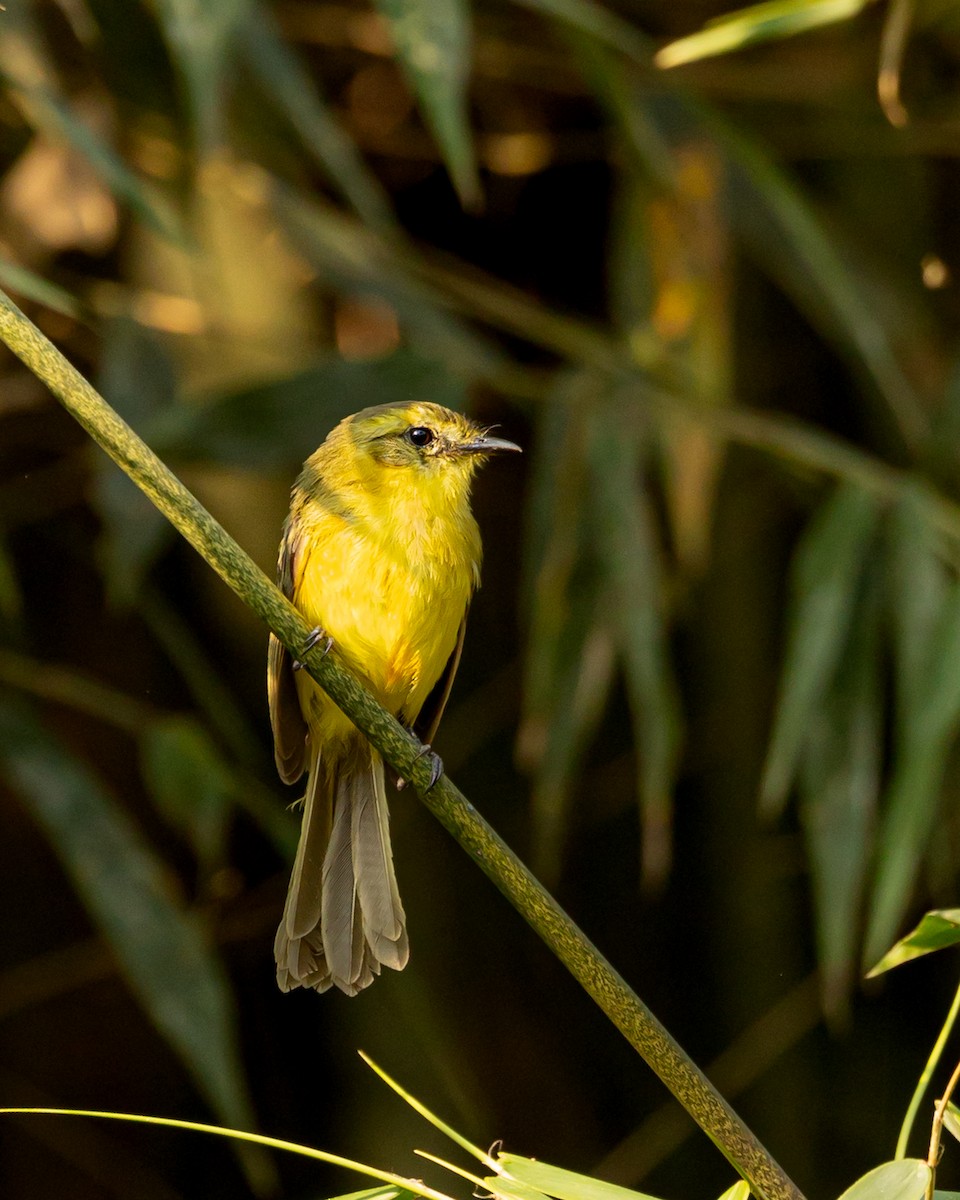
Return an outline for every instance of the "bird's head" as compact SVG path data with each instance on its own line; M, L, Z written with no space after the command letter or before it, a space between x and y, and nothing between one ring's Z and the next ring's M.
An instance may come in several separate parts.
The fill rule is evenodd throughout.
M335 432L354 447L360 458L365 457L382 469L411 469L431 475L455 475L469 479L477 465L491 455L502 452L520 452L520 447L509 441L491 436L489 431L458 412L427 402L416 402L405 405L384 405L366 409L344 420Z

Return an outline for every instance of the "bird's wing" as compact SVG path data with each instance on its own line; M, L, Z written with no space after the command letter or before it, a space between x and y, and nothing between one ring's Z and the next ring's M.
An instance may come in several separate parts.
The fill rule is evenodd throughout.
M274 741L276 765L281 778L286 783L296 782L302 775L306 765L306 749L307 725L302 714L290 654L271 632L269 640L267 683L269 711ZM302 538L289 523L281 544L278 563L278 585L286 596L292 600L296 581L304 564L298 561L303 552Z
M412 726L413 733L425 744L432 743L444 711L461 658L467 621L467 610L459 626L456 644L439 678L427 698Z

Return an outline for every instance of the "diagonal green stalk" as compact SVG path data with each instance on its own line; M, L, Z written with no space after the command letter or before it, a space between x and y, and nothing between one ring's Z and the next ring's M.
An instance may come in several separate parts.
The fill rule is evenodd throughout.
M337 663L335 651L325 657L322 648L304 649L311 631L303 617L172 473L17 307L0 291L0 338L44 383L90 435L133 480L210 565L261 618L402 777L412 782L423 801L556 955L749 1184L759 1200L802 1200L802 1194L747 1126L593 944L446 776L431 788L431 766L419 742L382 708L350 673Z
M900 1130L895 1152L895 1159L901 1159L906 1157L907 1146L916 1116L932 1077L941 1059L945 1047L960 1013L960 986L959 984L946 1018L913 1093Z
M426 1200L452 1200L449 1196L426 1185L421 1181L396 1175L338 1155L297 1143L264 1135L213 1125L171 1118L93 1110L81 1110L50 1108L11 1108L0 1108L0 1114L22 1114L91 1117L159 1126L212 1134L229 1139L308 1157L350 1170L419 1196Z

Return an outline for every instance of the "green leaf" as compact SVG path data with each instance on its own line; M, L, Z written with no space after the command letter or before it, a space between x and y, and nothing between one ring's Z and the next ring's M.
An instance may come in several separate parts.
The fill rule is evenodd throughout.
M658 52L655 59L656 65L666 69L714 56L729 53L757 43L789 37L816 27L849 19L861 11L870 0L770 0L712 19L703 30L670 43Z
M816 515L801 540L794 558L788 625L788 644L775 721L761 788L762 805L771 815L782 810L808 735L810 721L823 700L845 648L855 609L863 565L875 532L878 514L874 499L852 484L842 484Z
M929 911L913 931L897 942L868 973L868 977L875 977L903 963L937 950L952 946L960 943L960 909Z
M619 651L623 660L637 748L639 793L643 831L643 864L647 884L661 883L669 867L673 785L680 738L680 712L675 682L672 673L663 608L661 563L653 519L641 474L641 445L623 421L612 420L612 411L605 407L595 416L589 450L591 469L589 488L594 518L593 529Z
M943 1121L943 1125L952 1135L955 1139L960 1140L960 1109L952 1101L948 1101L947 1107L944 1113ZM933 1195L946 1197L950 1196L955 1197L960 1196L960 1193L951 1193L941 1192L938 1190Z
M186 242L181 222L163 196L148 182L131 171L113 148L82 120L61 93L56 71L50 61L45 41L34 15L33 5L13 4L3 10L3 35L0 39L0 76L10 90L11 97L31 127L52 143L67 143L81 155L114 195L123 201L147 224L160 234L182 245Z
M244 30L243 51L264 92L290 122L308 151L324 169L331 184L336 187L367 225L382 232L395 230L396 221L388 200L377 179L367 167L354 142L340 125L318 93L315 79L283 39L270 12L264 6L254 6Z
M454 303L441 292L413 276L414 259L404 255L393 240L388 241L327 206L304 198L276 182L268 184L269 196L281 224L308 261L320 269L329 284L349 294L379 296L394 308L411 343L426 356L440 359L460 377L486 377L504 361L501 351L474 331L452 311Z
M206 460L259 470L284 469L301 462L316 449L324 431L348 414L378 403L406 402L412 395L429 395L434 402L459 410L466 406L467 396L464 381L450 374L443 364L403 347L385 358L355 362L333 357L295 375L274 380L219 397L207 403L170 409L150 440L166 455L188 461Z
M28 269L0 257L0 284L3 288L52 310L74 319L80 318L82 309L79 301L64 289L52 283Z
M891 942L908 905L917 873L931 836L940 804L942 783L952 745L960 726L960 582L953 583L928 641L925 674L917 686L915 700L904 716L876 851L877 866L866 939L866 961L876 961Z
M543 13L569 25L574 29L630 57L645 66L650 65L655 44L633 26L609 9L591 0L516 0L523 7Z
M918 1159L901 1159L882 1164L864 1175L842 1194L839 1200L920 1200L929 1182L931 1171L926 1162Z
M382 1186L357 1191L328 1198L331 1200L397 1200L402 1197L415 1195L411 1192L406 1192L400 1188L389 1186Z
M829 693L810 715L799 775L800 813L811 866L822 993L827 1011L836 1014L847 999L853 979L860 928L860 918L881 780L884 707L880 655L882 580L875 570L860 604L849 643Z
M235 1012L226 973L197 922L177 898L168 873L131 820L88 769L71 757L48 735L27 706L2 698L0 702L0 769L51 841L80 897L113 950L133 993L195 1080L217 1115L232 1124L251 1125L254 1119L244 1083L235 1030Z
M546 1200L545 1194L534 1188L518 1182L507 1182L501 1176L495 1175L484 1178L483 1182L486 1188L496 1197L501 1197L505 1200Z
M723 1193L717 1200L749 1200L750 1194L750 1187L748 1183L741 1179L734 1184Z
M937 626L942 619L949 587L949 576L931 523L925 499L919 489L911 489L893 510L887 523L888 551L885 558L889 581L889 606L894 636L893 642L898 722L897 729L904 732L910 728L921 705L933 660L932 648L935 642Z
M141 768L144 779L159 810L169 822L186 836L203 870L209 873L223 861L226 832L234 784L231 775L206 731L192 718L171 715L152 721L143 732L140 741Z
M130 605L153 565L172 543L176 537L170 524L127 475L106 460L99 461L93 496L102 522L99 552L111 603ZM136 322L122 319L110 322L105 329L103 356L98 383L102 394L130 424L150 437L151 425L175 402L176 384L172 363L158 341Z
M467 93L471 48L470 12L467 0L375 0L376 6L389 23L400 63L418 99L422 114L440 149L464 207L475 208L480 201L480 189L468 118Z
M869 290L847 265L857 257L853 249L847 258L840 254L841 237L837 229L828 231L796 183L761 150L741 134L713 117L705 123L725 161L731 222L747 246L751 247L768 273L777 280L827 339L864 374L884 403L900 435L908 444L917 445L927 436L927 420L924 404L906 375L892 347L890 334L878 315L884 307L873 300Z
M597 565L586 548L590 546L586 465L581 447L588 436L585 407L597 382L587 373L563 377L543 413L535 460L525 559L531 574L526 592L531 598L529 635L525 665L524 712L518 739L518 758L534 775L532 810L536 869L544 878L555 878L559 870L571 784L598 724L613 681L615 648Z
M536 1160L508 1153L499 1153L497 1157L498 1164L509 1177L560 1200L653 1200L648 1194L640 1192Z
M208 155L224 141L225 80L227 68L235 52L236 44L254 0L153 0L162 30L185 84L197 143L203 155Z

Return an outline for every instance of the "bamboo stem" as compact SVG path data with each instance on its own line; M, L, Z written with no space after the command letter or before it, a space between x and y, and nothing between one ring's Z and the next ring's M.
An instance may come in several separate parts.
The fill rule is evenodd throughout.
M133 480L209 564L262 619L402 777L412 782L428 809L440 820L590 995L749 1184L760 1200L804 1200L800 1191L662 1025L540 883L445 776L429 791L431 768L428 759L418 756L422 745L367 693L355 678L320 648L303 651L311 630L304 618L174 475L7 296L0 292L0 337L49 389L90 435Z

